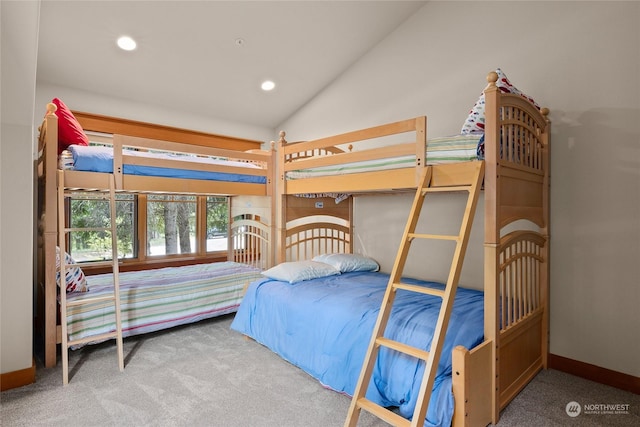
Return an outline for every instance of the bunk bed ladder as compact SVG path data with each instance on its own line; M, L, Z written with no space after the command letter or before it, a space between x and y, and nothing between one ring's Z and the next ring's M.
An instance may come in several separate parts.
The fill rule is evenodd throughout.
M124 371L123 344L120 299L118 255L117 249L115 180L114 174L110 176L110 187L108 195L103 194L103 199L109 201L110 207L110 226L101 228L70 228L65 225L65 199L68 195L64 185L64 171L58 171L58 205L60 261L60 283L65 283L62 278L66 277L66 268L71 266L65 263L64 254L66 250L67 234L76 231L107 231L111 233L112 253L112 260L106 263L112 266L113 274L113 294L67 302L65 285L61 285L60 292L60 305L63 376L63 384L68 385L69 375L68 350L73 346L90 342L114 338L116 341L119 371ZM67 309L76 306L99 303L112 302L114 306L115 330L113 331L75 340L68 339Z
M418 187L381 307L373 332L371 341L364 360L362 370L351 403L344 427L357 425L360 412L363 409L390 424L396 426L423 426L437 369L456 292L465 252L469 237L484 171L484 162L475 162L476 168L472 177L461 185L448 185L440 186L433 182L433 166L426 167ZM420 386L416 408L410 421L392 411L364 398L373 372L380 347L384 347L407 355L422 360L425 365L424 373ZM391 312L397 289L441 297L442 301L429 352L383 337ZM415 239L453 240L456 245L447 282L444 290L401 283L402 274L411 243ZM415 231L426 194L437 192L468 192L468 197L459 234L451 236L447 235L419 234Z

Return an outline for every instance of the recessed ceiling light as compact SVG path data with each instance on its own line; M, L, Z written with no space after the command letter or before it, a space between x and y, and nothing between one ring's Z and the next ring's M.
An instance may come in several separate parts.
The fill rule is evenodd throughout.
M137 45L135 41L131 37L127 36L121 36L117 41L117 45L122 49L128 51L130 51L135 50Z
M274 89L275 88L275 84L274 82L270 80L265 80L261 85L261 89L265 91L270 91Z

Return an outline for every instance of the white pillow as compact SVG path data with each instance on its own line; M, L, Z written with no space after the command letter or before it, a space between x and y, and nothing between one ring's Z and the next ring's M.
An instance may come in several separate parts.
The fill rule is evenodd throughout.
M333 254L327 254L319 255L313 258L313 261L323 262L332 266L342 273L358 271L379 271L379 264L371 258L357 254L335 253Z
M275 280L284 281L293 284L301 281L340 274L340 271L328 264L314 261L296 261L294 262L285 262L275 266L261 273L262 275Z

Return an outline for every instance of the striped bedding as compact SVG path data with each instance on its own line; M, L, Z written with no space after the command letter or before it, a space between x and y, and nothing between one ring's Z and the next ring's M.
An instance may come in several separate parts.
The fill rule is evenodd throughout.
M428 165L443 164L478 160L478 147L482 137L481 133L473 133L428 139L427 144L426 160ZM291 171L287 173L287 178L291 180L333 175L409 168L415 166L415 156L411 155L353 163L349 163Z
M237 311L242 298L244 285L262 277L258 268L235 262L222 262L119 273L123 337L151 332L197 321ZM68 332L70 341L115 330L114 306L112 302L98 302L68 308ZM67 293L68 302L112 293L112 274L102 274L87 277L89 292Z

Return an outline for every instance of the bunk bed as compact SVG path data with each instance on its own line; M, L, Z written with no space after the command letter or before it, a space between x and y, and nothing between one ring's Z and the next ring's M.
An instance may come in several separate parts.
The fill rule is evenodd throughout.
M483 292L459 289L453 311L465 307L450 326L427 416L443 425L485 425L498 422L500 412L547 363L549 296L549 124L547 108L540 108L516 90L504 87L497 71L488 74L488 85L479 101L484 110L476 161L430 162L425 117L421 117L307 142L287 143L281 133L278 172L279 240L278 259L282 266L294 266L295 276L264 274L268 276L251 284L231 327L256 340L321 381L327 387L351 395L368 341L357 338L361 328L372 334L371 311L378 311L387 275L374 279L379 273L343 270L336 264L338 274L315 268L315 274L299 274L305 262L322 261L322 254L353 253L352 195L414 190L426 166L431 164L432 180L443 187L456 185L477 164L484 161L484 269ZM410 368L410 379L396 371L403 361L379 362L376 370L391 369L371 383L366 396L405 415L411 414L411 392L419 367ZM413 162L400 161L393 171L370 168L371 163L384 163L399 156L413 156ZM297 338L313 337L305 344L313 354L288 345ZM421 341L430 340L414 321L409 323ZM313 198L313 194L339 196L342 202L336 204L332 199ZM377 148L377 139L392 136L391 141ZM413 142L405 143L407 133L413 134ZM269 318L256 315L266 308ZM442 286L423 281L420 286ZM422 309L409 311L418 318ZM337 174L324 176L330 170L340 170ZM422 308L432 303L422 300ZM358 167L358 162L365 162L365 168Z
M89 292L66 292L68 333L71 339L91 343L91 336L99 336L114 325L114 305L102 302L79 304L85 298L94 298L113 291L113 283L119 281L122 288L122 335L126 336L153 331L236 311L245 286L273 263L273 217L272 213L273 181L273 149L240 151L203 144L193 144L114 134L111 143L89 146L80 142L69 146L58 137L66 130L59 127L58 113L66 119L72 115L62 103L63 111L57 111L59 103L49 103L40 130L36 167L38 182L37 325L44 340L44 362L47 367L56 366L56 347L62 340L63 330L59 302L60 294L56 277L63 270L65 278L75 275L83 287L87 282ZM65 228L64 195L72 191L92 192L96 194L123 193L233 196L229 199L230 218L226 262L220 262L121 272L84 276L81 264L74 264L68 253L64 254L64 268L60 268L64 238L61 229ZM73 122L77 132L82 132L79 122ZM259 142L246 140L254 147Z

